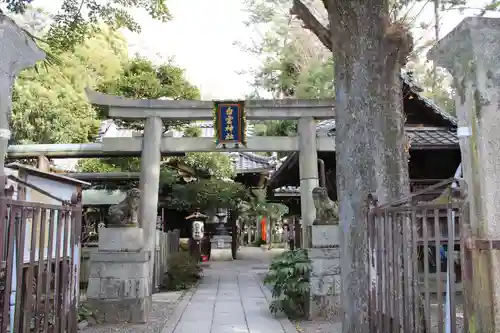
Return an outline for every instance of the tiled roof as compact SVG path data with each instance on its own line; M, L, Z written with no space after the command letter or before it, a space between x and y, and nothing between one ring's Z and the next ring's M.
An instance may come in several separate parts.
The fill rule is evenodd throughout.
M416 127L406 126L405 131L411 138L411 145L414 147L433 146L454 145L458 145L459 141L455 129L444 128L440 127ZM317 131L318 135L335 136L335 120L326 120L319 123L317 127Z
M247 173L263 171L270 170L274 169L277 162L275 156L267 157L248 152L233 152L229 153L233 160L235 167L236 173Z
M411 141L410 142L411 146L415 147L434 146L450 145L451 146L458 145L459 141L455 130L445 129L446 128L424 127L408 127L404 130L410 137Z
M443 119L447 120L456 126L458 124L457 119L448 113L443 110L435 103L431 99L427 98L422 95L423 89L419 86L417 84L414 80L411 74L406 72L402 71L400 76L404 84L408 86L409 90L413 93L418 100L422 102L428 107L432 109L436 114L440 115Z

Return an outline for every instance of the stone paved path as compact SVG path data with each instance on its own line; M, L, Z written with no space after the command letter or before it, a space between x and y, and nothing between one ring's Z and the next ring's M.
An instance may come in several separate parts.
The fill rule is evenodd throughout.
M205 269L203 279L199 286L190 296L189 300L185 299L178 307L184 306L183 312L176 324L169 324L162 333L296 333L294 326L285 318L275 319L269 312L267 299L257 274L267 269L268 262L272 254L260 249L242 248L239 254L241 260L231 261L210 261L210 267Z

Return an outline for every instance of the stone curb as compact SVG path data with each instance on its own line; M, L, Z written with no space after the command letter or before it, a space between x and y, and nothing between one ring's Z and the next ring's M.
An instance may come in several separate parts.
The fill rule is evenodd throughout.
M298 333L294 324L283 314L283 316L279 317L280 318L276 317L283 329L284 333ZM257 280L261 290L265 296L266 299L269 304L272 300L272 295L270 290L266 287L258 276L253 277Z
M196 285L188 291L181 297L181 301L177 305L177 306L172 314L165 324L160 333L173 333L175 330L181 318L192 298L198 286Z

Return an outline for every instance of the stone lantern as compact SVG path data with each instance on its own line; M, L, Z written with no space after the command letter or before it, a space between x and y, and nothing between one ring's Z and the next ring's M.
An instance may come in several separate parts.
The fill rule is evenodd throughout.
M215 233L212 239L212 246L218 249L231 249L232 237L228 232L227 223L227 210L220 209L216 214L218 219L218 223L215 230Z

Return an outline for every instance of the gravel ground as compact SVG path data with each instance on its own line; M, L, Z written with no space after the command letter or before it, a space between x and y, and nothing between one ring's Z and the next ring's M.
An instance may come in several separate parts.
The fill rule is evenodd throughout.
M297 332L302 333L341 333L341 323L338 323L330 321L308 321L302 320L304 321L293 321L296 327Z
M175 309L178 303L184 294L184 292L164 292L164 293L153 294L153 300L152 309L149 315L148 323L144 324L120 324L109 325L97 324L91 325L80 332L87 333L113 333L117 332L124 333L160 333L172 313Z
M293 321L294 325L296 326L297 332L302 333L341 333L341 323L330 322L326 321ZM463 333L463 320L461 317L457 317L457 333ZM439 333L437 322L433 320L431 328L431 333Z

